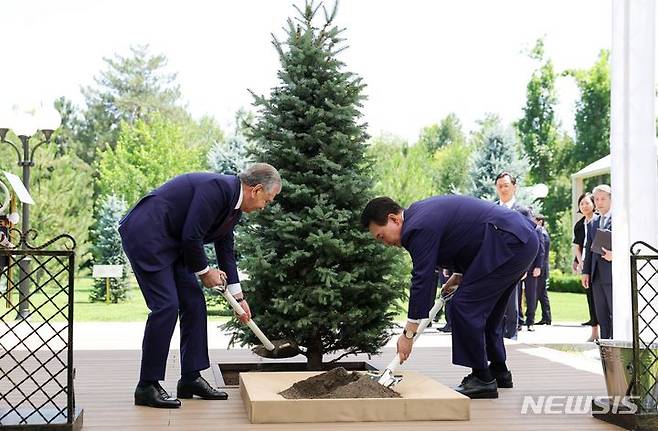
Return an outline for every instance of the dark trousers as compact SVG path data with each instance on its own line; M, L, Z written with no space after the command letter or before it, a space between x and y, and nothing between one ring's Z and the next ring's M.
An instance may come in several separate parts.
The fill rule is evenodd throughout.
M525 281L522 281L519 285L518 290L517 288L518 296L518 321L519 325L524 323L524 319L523 306L522 308L523 301L524 291L526 291L526 285ZM526 294L526 310L527 308L527 292Z
M512 235L502 231L495 231L507 241L516 256L509 262L483 277L471 280L467 270L461 285L451 300L450 313L452 329L452 358L454 364L474 368L488 368L488 361L497 362L506 362L506 353L503 340L503 327L505 312L510 301L517 305L516 289L517 284L532 262L539 246L538 239L533 235L526 244L521 243ZM514 324L516 327L516 316L514 316Z
M528 325L534 325L535 321L535 316L538 300L537 296L538 286L538 280L542 277L534 277L530 274L525 280L525 290L527 307L526 314L526 319L525 323Z
M590 288L586 289L585 290L588 305L588 309L590 318L591 326L595 326L598 325L598 319L596 314L596 310L594 302L593 294L593 290L590 286Z
M547 288L548 288L547 279L548 273L542 269L542 274L537 279L536 288L536 292L537 298L541 306L542 316L541 320L545 322L551 322L552 318L548 293Z
M520 288L520 282L517 282L513 287L510 298L509 298L505 308L503 320L503 338L516 339L518 334L519 314L519 304L518 297Z
M538 277L534 277L530 276L525 279L526 286L525 290L526 294L527 307L526 318L526 325L535 325L535 316L538 302L541 304L542 314L541 320L547 322L551 322L551 316L550 305L548 297L548 293L546 287L546 278L543 273Z
M602 282L601 277L598 276L598 267L595 273L591 286L596 312L600 328L601 339L611 339L613 336L612 300L612 283Z
M144 271L131 261L131 265L150 312L147 320L143 338L140 380L147 381L155 381L164 380L169 347L178 317L180 314L180 335L181 373L188 373L209 368L207 332L207 311L202 289L193 273L189 272L180 259L165 269L155 272Z

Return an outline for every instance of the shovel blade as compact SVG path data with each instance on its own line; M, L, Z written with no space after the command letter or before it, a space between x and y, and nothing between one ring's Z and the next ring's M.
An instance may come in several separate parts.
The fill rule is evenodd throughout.
M252 348L252 352L261 357L273 359L281 359L290 358L298 355L301 353L299 347L296 342L289 340L271 340L274 346L274 350L268 350L264 345L259 345Z

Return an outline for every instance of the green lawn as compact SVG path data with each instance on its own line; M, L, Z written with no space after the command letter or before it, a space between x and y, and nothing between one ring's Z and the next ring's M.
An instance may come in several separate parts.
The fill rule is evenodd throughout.
M141 293L133 279L128 296L128 300L119 304L93 303L89 301L89 295L93 282L92 278L77 278L75 282L74 307L74 320L78 322L87 321L120 321L124 322L135 321L145 321L149 311L146 306ZM43 307L38 310L46 317L57 314L56 321L65 321L65 315L56 312L56 307L63 308L67 299L63 293L57 293L57 289L48 286L44 293L40 293L31 298L32 304L40 304L45 303ZM226 314L223 307L211 307L209 311L209 320L226 321L226 317L219 314ZM43 320L34 310L30 320L36 322ZM4 320L13 320L14 314L6 316ZM4 314L6 310L3 306L0 310L0 315ZM13 302L18 300L16 292L13 296ZM49 301L45 296L51 297Z
M75 282L74 309L74 318L76 322L91 321L145 321L148 311L141 294L134 280L131 284L128 301L119 304L91 303L89 299L89 293L93 282L92 278L78 278ZM588 320L588 314L586 296L582 294L557 292L549 292L553 322L583 322ZM63 293L53 297L51 302L47 302L40 311L47 317L55 313L55 306L62 307L67 299ZM226 321L226 307L222 305L209 308L209 320ZM405 311L398 313L397 320L402 321L406 320L406 304L402 304ZM40 293L38 298L32 299L33 303L42 303L47 299ZM49 287L45 293L51 297L55 295L56 289ZM38 314L32 314L32 322L41 320ZM59 314L56 320L61 321L65 320L65 316ZM14 315L7 315L4 320L13 320ZM536 315L536 319L541 318L539 309ZM0 317L4 312L5 308L0 308ZM17 301L17 294L12 297Z

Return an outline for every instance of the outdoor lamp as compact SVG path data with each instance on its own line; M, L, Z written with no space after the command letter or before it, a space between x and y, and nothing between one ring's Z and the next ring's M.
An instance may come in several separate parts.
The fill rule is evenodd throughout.
M12 110L0 110L0 144L5 143L11 146L16 152L18 165L22 168L22 181L29 194L30 178L30 169L34 164L34 155L37 148L49 142L53 133L60 125L61 117L58 111L52 105L44 107L42 104L40 107L28 109L15 106ZM17 319L23 319L29 316L29 304L27 300L29 293L29 277L23 276L19 285L19 309ZM22 203L22 231L25 236L30 229L29 218L30 204ZM29 259L23 259L18 263L23 274L30 274L30 264ZM45 138L31 147L30 140L39 130ZM21 145L6 139L7 134L10 129L18 136ZM12 221L18 221L18 215L12 214Z

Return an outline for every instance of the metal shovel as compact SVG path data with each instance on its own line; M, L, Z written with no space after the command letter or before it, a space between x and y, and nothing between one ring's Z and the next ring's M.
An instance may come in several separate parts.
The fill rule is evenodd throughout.
M401 365L399 354L396 354L395 358L390 362L382 373L378 374L370 374L369 377L385 387L392 387L398 384L402 380L402 376L396 376L395 374ZM413 339L413 343L418 339L429 324L444 306L446 302L450 300L454 294L457 288L456 287L448 293L444 295L440 294L430 311L428 318L422 319L418 327L416 334Z
M294 341L286 340L278 340L270 341L264 333L260 329L253 319L249 319L246 323L262 344L251 349L254 353L265 358L282 359L292 357L305 352L306 349L297 345ZM235 298L227 290L225 285L211 287L211 289L220 293L231 306L238 316L242 316L245 312Z

